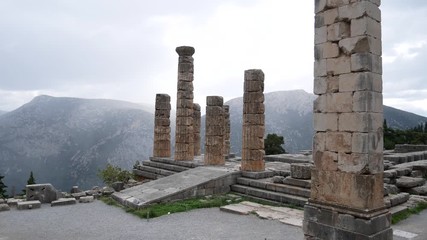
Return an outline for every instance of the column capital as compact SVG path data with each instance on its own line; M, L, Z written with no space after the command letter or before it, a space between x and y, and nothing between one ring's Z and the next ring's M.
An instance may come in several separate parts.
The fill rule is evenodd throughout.
M179 56L192 56L195 52L195 51L194 47L188 46L180 46L176 48L176 52L177 52Z

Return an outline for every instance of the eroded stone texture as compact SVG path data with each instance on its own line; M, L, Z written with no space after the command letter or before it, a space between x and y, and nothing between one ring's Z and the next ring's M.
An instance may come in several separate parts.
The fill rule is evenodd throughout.
M170 110L171 112L170 96L167 94L156 94L155 111L154 137L153 153L153 157L171 157L171 139L170 135L171 131L170 124Z
M34 184L30 185L26 185L26 200L29 201L33 201L37 200L41 202L42 203L50 203L55 200L59 199L60 195L61 195L59 191L58 191L50 184Z
M194 156L200 156L201 154L201 137L200 133L201 125L201 108L199 104L195 103L193 105L193 121L194 141Z
M228 105L224 105L223 107L224 113L224 128L225 126L224 133L224 155L227 159L230 153L230 124L230 110Z
M186 46L180 46L175 49L179 56L178 71L178 82L176 124L175 150L174 159L178 161L190 161L194 159L194 146L193 113L193 88L194 68L193 64L194 60L192 56L196 50L192 47Z
M304 231L306 239L391 239L392 235L388 213L384 210L383 191L383 110L382 95L381 22L380 1L350 0L315 0L315 35L314 92L318 97L314 103L314 117L313 159L315 167L312 172L311 196L305 210ZM373 223L378 220L381 224Z
M245 70L243 105L242 150L242 158L241 167L242 171L254 171L252 172L264 171L265 167L264 158L265 153L264 148L265 120L264 93L263 95L264 87L264 74L261 69Z
M225 128L224 119L223 98L219 96L208 96L206 102L207 102L206 111L206 118L205 122L206 126L205 141L205 150L204 161L205 165L225 165L224 150L224 138Z

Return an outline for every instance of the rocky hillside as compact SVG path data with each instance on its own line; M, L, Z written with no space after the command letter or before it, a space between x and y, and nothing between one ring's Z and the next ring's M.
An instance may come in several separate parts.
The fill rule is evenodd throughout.
M78 185L83 188L88 188L101 183L95 173L109 163L130 169L136 160L148 159L152 150L153 124L153 114L143 110L143 106L126 102L107 100L92 100L72 98L58 98L47 96L39 96L16 110L0 116L0 173L5 174L5 182L10 190L13 186L20 191L33 170L37 183L49 182L59 189L68 190L74 185Z
M291 153L306 149L311 149L312 139L313 134L312 117L313 102L317 96L301 90L294 90L292 91L282 91L267 93L265 95L266 133L276 133L285 137L285 149ZM230 100L224 104L230 105L231 135L232 152L236 153L240 153L242 133L242 115L243 101L241 97ZM421 116L393 108L384 106L384 113L389 127L404 129L416 126L427 121L426 117Z

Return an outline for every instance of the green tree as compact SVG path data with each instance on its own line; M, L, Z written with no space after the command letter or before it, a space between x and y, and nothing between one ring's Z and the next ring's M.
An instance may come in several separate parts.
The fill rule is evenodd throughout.
M27 181L27 185L29 185L36 184L35 179L33 175L33 173L31 170L30 175L30 176L28 180Z
M7 198L8 196L7 197L7 193L6 189L8 187L4 184L2 179L5 177L0 175L0 198Z
M126 170L122 170L120 167L111 165L112 164L107 164L106 168L102 170L99 170L98 175L103 181L107 185L111 186L112 183L119 181L126 183L132 178L132 174L131 172Z
M276 134L267 134L266 138L264 140L264 146L265 154L268 155L277 154L281 154L286 153L285 149L281 146L284 144L284 137Z

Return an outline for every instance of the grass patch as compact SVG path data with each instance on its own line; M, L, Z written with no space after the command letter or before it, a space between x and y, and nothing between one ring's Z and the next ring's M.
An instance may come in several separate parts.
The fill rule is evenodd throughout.
M392 224L395 224L410 217L410 216L414 214L418 214L422 211L426 209L427 209L427 202L419 202L416 207L408 209L392 216Z
M181 200L173 202L154 204L142 209L135 209L123 206L119 204L110 197L104 197L100 199L108 205L117 206L123 208L127 212L135 215L141 218L146 219L158 217L169 214L188 211L195 209L204 208L220 207L225 205L237 203L246 200L239 196L221 195L213 196L200 198L196 198L185 200Z

